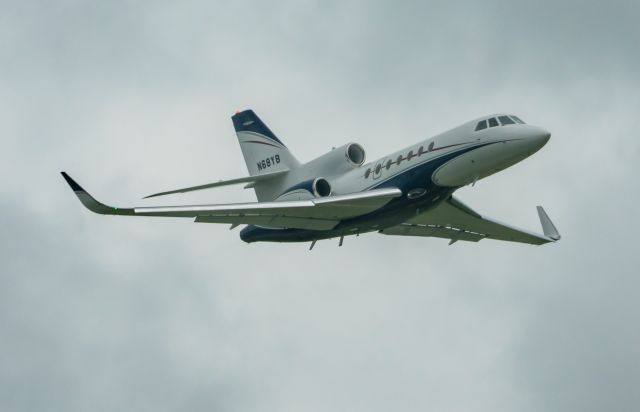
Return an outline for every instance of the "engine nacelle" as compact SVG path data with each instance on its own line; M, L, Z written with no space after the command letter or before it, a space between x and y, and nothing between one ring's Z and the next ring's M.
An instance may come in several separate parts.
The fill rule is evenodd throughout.
M288 188L277 200L283 201L284 200L307 200L312 198L325 197L331 195L332 191L331 183L322 177L306 180Z
M332 189L331 184L324 178L320 177L313 180L312 187L312 193L317 197L323 197L328 196L332 193Z
M331 177L340 175L348 171L361 166L365 162L366 154L362 146L356 143L350 143L337 148L313 160L302 166L305 170L305 174L312 176L326 176Z

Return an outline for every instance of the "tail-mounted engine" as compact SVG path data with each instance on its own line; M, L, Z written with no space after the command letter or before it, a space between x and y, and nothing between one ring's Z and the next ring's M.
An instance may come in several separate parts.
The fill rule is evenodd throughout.
M329 196L333 193L333 189L330 181L343 175L347 172L361 166L365 161L365 151L359 144L353 143L349 143L333 150L307 163L292 171L301 182L286 188L276 200L301 200Z
M366 158L366 154L364 148L360 145L356 143L351 143L346 145L345 156L349 163L355 167L361 166L364 162Z
M304 200L312 198L331 196L332 188L328 180L322 177L312 179L306 180L288 188L283 194L278 197L278 200Z
M366 154L362 146L356 143L349 143L333 150L301 166L305 170L305 174L313 176L326 176L330 178L341 175L352 169L359 167L365 162Z
M312 193L317 197L322 197L329 196L332 192L332 188L330 183L324 178L320 177L314 179L312 185Z

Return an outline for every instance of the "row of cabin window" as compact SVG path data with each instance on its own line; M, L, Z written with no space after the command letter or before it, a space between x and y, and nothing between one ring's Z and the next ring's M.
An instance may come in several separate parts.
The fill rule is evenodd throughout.
M499 126L498 121L499 119L502 126L513 124L525 124L521 119L516 116L512 115L508 116L498 116L497 119L495 117L485 120L480 121L476 126L475 131L483 130L489 127L495 127Z
M390 169L391 165L396 164L398 165L404 160L410 161L414 157L420 156L425 153L430 152L434 149L434 142L431 142L428 146L426 151L424 150L424 146L420 146L417 153L414 153L412 149L408 152L406 158L401 155L397 157L396 161L389 159L384 164L384 167L388 170ZM378 163L375 168L375 173L378 174L382 169L383 163ZM372 168L368 168L365 172L364 177L365 179L369 177L372 172Z

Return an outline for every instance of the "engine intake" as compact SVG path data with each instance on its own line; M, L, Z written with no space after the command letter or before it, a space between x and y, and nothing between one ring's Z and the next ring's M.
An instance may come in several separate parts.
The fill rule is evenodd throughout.
M349 171L358 168L365 162L366 154L362 146L356 143L350 143L333 149L329 152L322 155L303 165L299 169L300 175L309 178L313 178L319 176L324 176L329 179L333 179L340 176Z
M325 178L319 177L313 181L312 186L313 194L317 197L325 197L330 195L332 191L331 185Z
M364 163L366 156L365 151L363 147L356 143L350 143L346 149L345 154L347 158L353 165L358 166L362 165Z

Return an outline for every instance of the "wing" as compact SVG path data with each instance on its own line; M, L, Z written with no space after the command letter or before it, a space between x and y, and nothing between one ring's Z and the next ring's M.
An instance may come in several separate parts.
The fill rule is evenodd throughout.
M542 207L538 205L538 212L544 234L539 234L520 229L501 223L489 218L482 216L455 198L451 197L434 209L419 215L412 219L399 225L382 230L381 233L390 235L425 236L447 238L451 240L450 244L460 240L477 242L485 238L506 241L534 244L539 245L560 240L560 235Z
M181 217L195 218L195 221L204 223L253 224L276 228L295 228L317 230L328 230L336 226L341 220L369 213L385 205L393 198L401 196L402 192L396 188L381 189L346 195L342 195L299 201L267 202L214 205L175 206L120 208L108 206L97 201L66 173L61 173L83 205L90 210L98 214L140 216Z

